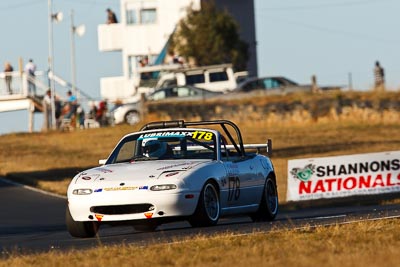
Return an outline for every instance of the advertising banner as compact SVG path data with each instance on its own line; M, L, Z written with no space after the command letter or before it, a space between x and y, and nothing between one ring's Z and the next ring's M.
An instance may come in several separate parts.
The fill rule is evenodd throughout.
M301 159L291 160L288 161L288 178L287 201L297 201L327 198L332 198L345 197L357 195L365 195L400 192L400 151L389 151L391 152L370 153L331 157Z

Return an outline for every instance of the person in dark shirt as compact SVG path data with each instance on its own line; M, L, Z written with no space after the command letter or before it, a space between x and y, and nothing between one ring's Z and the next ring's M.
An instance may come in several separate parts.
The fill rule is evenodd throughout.
M378 60L377 62L376 60L374 70L375 86L375 90L378 91L384 91L385 89L385 79L384 70L381 66Z
M13 69L12 65L8 62L5 62L4 69L5 77L6 87L9 94L11 94L13 93L11 88L12 76Z
M118 21L114 12L109 8L107 8L107 24L109 24L118 23Z

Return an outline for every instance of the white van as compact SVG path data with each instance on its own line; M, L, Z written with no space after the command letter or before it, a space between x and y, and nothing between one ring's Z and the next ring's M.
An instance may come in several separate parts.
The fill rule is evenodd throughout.
M215 65L199 67L189 68L183 68L174 70L161 76L157 82L156 89L166 87L175 86L192 85L201 88L207 89L213 91L223 92L235 89L237 86L237 79L247 75L247 72L234 73L233 69L231 64L223 64L219 65Z

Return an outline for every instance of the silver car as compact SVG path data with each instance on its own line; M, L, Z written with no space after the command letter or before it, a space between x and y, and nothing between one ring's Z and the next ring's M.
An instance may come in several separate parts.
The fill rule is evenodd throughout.
M235 92L242 92L263 91L269 94L283 94L299 92L312 92L312 85L302 85L295 82L285 77L277 76L272 77L256 77L248 78L242 81L234 91ZM342 86L318 86L319 89L323 91L332 90L340 90Z
M179 101L198 100L204 99L220 95L223 93L221 92L216 92L196 87L189 85L184 86L179 86L163 88L157 90L147 96L145 100L150 101L175 100ZM127 124L134 125L140 121L141 105L140 100L135 102L123 104L115 107L111 111L111 115L114 124L129 123Z

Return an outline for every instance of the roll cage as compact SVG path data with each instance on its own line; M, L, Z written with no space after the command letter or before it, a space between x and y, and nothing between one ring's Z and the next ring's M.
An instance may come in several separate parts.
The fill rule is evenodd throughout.
M230 141L240 157L245 157L246 155L240 130L236 124L228 120L221 120L203 121L199 121L187 122L183 120L172 120L170 121L162 121L152 122L144 125L140 130L141 131L157 129L176 128L186 128L189 126L198 126L215 125L219 125L223 131L226 136ZM235 132L237 136L238 144L235 140L227 127L230 126Z

